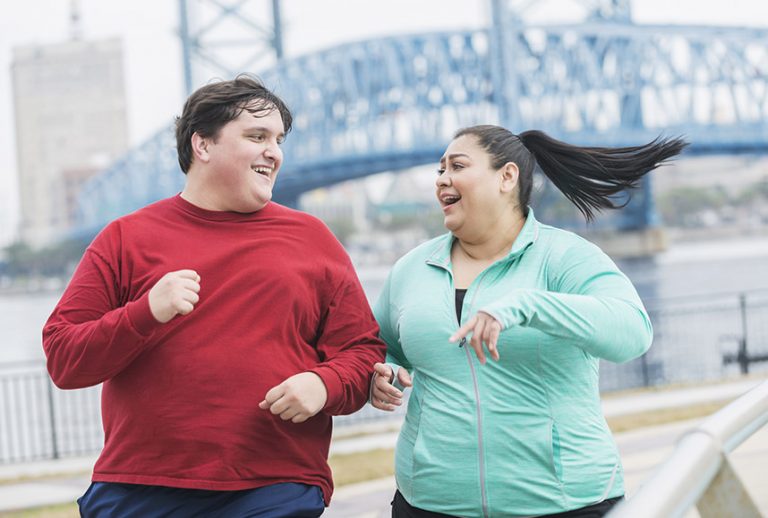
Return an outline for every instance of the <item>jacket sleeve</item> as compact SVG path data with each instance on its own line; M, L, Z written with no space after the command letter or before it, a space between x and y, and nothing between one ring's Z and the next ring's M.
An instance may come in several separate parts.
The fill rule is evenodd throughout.
M151 332L160 325L151 314L147 294L136 300L123 305L119 303L119 279L109 261L98 251L100 240L105 240L103 232L86 251L64 293L43 328L43 346L47 361L47 367L52 379L57 386L64 389L73 389L96 385L116 375L129 365L136 357L149 347Z
M649 349L652 339L652 327L648 316L634 287L629 280L599 248L586 241L569 249L554 266L553 290L521 289L513 290L503 299L478 309L491 315L501 323L504 329L520 326L530 327L560 338L596 357L615 362L625 362L640 356Z
M385 342L387 347L386 362L392 369L395 374L394 381L394 385L400 390L405 389L399 383L396 375L399 368L405 368L409 371L412 371L412 366L408 361L402 349L399 335L397 322L399 315L396 307L391 300L391 286L395 270L393 269L388 276L381 293L374 306L374 314L380 327L380 337Z
M323 362L308 370L319 376L325 384L328 394L328 399L323 411L332 415L349 414L362 408L368 400L370 383L373 373L373 364L383 361L385 354L385 345L378 337L379 330L363 290L350 262L346 268L343 277L332 298L324 320L323 328L317 343L317 348Z

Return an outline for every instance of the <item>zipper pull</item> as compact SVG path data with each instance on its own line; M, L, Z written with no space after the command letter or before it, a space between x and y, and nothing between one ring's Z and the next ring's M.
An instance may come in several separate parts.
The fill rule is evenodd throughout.
M466 337L463 337L460 342L459 344L459 348L462 348L466 343Z

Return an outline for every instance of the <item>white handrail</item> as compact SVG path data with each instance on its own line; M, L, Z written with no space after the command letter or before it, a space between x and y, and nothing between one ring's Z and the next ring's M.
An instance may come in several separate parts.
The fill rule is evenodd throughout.
M712 486L717 475L722 472L729 476L734 476L729 467L727 455L768 422L768 381L765 381L711 416L681 437L673 453L640 488L638 492L617 506L608 514L608 518L667 518L681 516L698 502ZM760 516L748 496L742 493L739 502L746 500L746 502L732 505L745 505L743 510L731 509L735 516ZM744 490L737 479L739 489Z

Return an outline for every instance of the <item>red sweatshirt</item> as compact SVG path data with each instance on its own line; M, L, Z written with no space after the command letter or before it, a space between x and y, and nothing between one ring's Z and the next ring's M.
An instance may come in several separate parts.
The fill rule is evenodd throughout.
M104 383L101 400L106 444L95 466L92 480L214 490L240 490L284 482L295 482L321 486L327 505L333 488L327 461L333 415L351 413L366 404L373 363L384 360L384 344L378 340L378 328L347 254L326 227L315 218L273 203L253 214L204 211L176 195L112 222L93 240L42 333L50 376L59 387L72 389ZM329 396L324 410L302 424L286 422L257 406L269 389L303 370L314 372L323 379ZM166 272L192 268L201 276L200 300L191 314L160 324L151 316L147 293Z

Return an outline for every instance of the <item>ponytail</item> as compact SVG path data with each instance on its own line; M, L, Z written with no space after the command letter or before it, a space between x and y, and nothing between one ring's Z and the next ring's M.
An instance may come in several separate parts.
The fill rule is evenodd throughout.
M641 177L680 153L689 144L681 138L658 138L642 146L612 148L575 146L555 139L540 131L532 130L516 135L499 126L481 125L462 129L457 132L454 138L471 134L491 156L491 164L494 169L498 169L508 162L516 163L520 171L519 180L519 203L524 214L529 204L533 181L533 172L537 164L558 189L575 205L588 221L593 220L597 210L622 208L628 201L617 205L615 195L625 190L638 187Z
M646 174L680 153L687 144L683 139L658 137L650 143L640 146L611 148L595 147L578 147L555 139L540 131L533 130L521 133L519 137L526 148L532 153L543 172L553 183L578 209L588 221L593 220L595 210L622 208L628 203L629 198L623 203L617 204L614 196L625 190L638 187L642 177Z

